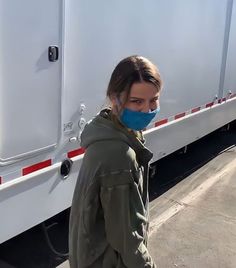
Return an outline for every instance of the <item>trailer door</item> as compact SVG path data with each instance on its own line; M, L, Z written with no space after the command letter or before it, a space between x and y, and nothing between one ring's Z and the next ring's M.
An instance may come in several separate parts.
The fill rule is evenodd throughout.
M62 1L54 0L42 0L38 1L26 0L17 1L13 0L0 0L0 164L10 160L29 156L36 154L44 150L49 150L55 147L59 138L60 117L61 67L61 22L62 18L61 13L62 9L61 4Z

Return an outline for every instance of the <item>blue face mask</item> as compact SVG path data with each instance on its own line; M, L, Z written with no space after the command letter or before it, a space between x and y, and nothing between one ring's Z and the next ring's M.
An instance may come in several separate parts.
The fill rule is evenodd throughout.
M139 131L137 130L142 130L147 127L147 126L151 121L157 114L160 111L160 107L156 108L158 109L148 112L143 112L135 111L125 108L122 113L120 117L121 122L127 127L134 130Z

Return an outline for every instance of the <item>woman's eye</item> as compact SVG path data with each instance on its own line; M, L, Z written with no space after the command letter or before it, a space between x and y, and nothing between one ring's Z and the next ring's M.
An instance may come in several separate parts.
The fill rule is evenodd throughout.
M131 100L132 103L138 104L142 104L142 100Z
M158 103L158 99L154 99L150 101L152 102L150 103L155 104L153 103L157 104Z

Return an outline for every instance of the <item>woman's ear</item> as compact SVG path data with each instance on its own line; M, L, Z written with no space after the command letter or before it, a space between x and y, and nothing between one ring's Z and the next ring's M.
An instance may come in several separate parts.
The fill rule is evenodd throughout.
M112 106L111 107L113 111L114 114L119 115L122 109L122 105L121 101L119 96L118 98L118 96L114 94L115 95L110 96L110 102Z
M110 95L110 99L109 97L112 107L114 107L118 105L117 100L117 96L115 96L114 93L111 97Z

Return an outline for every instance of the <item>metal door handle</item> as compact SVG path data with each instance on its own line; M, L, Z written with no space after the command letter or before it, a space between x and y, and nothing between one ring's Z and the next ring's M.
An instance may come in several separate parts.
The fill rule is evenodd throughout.
M49 46L48 51L48 58L50 62L56 62L58 60L59 56L59 50L57 46Z

